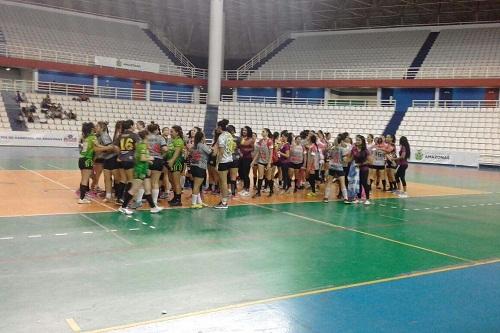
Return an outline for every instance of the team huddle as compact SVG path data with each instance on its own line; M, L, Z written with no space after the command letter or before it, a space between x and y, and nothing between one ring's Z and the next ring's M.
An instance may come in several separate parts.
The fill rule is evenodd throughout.
M207 207L202 198L202 194L211 193L220 196L220 202L213 208L226 210L231 197L261 197L265 192L269 197L275 195L275 186L284 195L308 189L307 197L318 196L319 184L324 183L323 201L327 202L334 196L348 204L361 202L369 206L373 183L379 190L391 192L401 197L407 197L405 176L410 154L410 146L406 137L400 137L398 150L393 136L356 135L353 141L347 132L339 134L334 138L328 133L305 130L296 136L286 130L273 133L267 128L263 129L259 138L248 126L243 127L238 136L234 127L225 118L217 123L213 143L207 144L204 133L196 126L185 137L180 126L160 129L159 125L153 122L147 126L141 121L135 123L131 120L117 122L112 139L106 122L83 123L79 163L81 178L78 203L83 204L91 203L91 198L96 196L100 177L103 176L105 185L103 202L115 201L120 206L119 211L128 215L141 206L144 198L148 203L152 214L162 211L157 201L170 198L168 205L173 207L182 205L181 199L184 187L191 188L191 208Z

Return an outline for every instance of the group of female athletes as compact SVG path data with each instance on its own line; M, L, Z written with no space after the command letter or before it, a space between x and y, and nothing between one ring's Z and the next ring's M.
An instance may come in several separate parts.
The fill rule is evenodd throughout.
M267 127L261 130L260 137L247 126L243 127L238 134L225 118L217 123L213 143L207 144L204 134L199 127L192 128L185 137L180 126L161 129L155 122L146 126L141 120L135 123L131 120L117 122L112 139L106 122L83 123L79 165L81 176L78 204L90 203L98 187L100 176L104 178L104 201L115 200L120 206L119 211L129 215L133 213L132 209L140 207L144 198L149 203L152 214L162 211L157 201L170 195L169 206L181 206L182 189L186 186L191 188L192 209L208 206L202 201L202 194L209 192L220 195L220 203L213 208L227 210L230 197L259 197L264 193L271 197L275 192L275 186L279 186L281 194L293 193L308 188L307 197L316 197L319 183L325 183L323 201L327 203L332 196L341 199L346 203L359 203L370 204L370 193L374 184L377 189L393 192L401 197L407 197L405 176L411 149L406 137L401 137L397 148L394 136L388 135L378 137L357 135L353 139L346 133L342 133L333 138L327 133L304 130L298 135L285 131L272 133ZM237 193L239 180L241 191ZM251 188L251 175L253 179L253 188Z

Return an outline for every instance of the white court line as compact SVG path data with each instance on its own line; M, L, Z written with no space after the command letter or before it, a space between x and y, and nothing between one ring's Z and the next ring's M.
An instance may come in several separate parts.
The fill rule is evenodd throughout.
M53 183L58 185L72 192L73 192L73 189L67 186L66 185L54 180L35 171L27 168L22 165L19 165L20 167L26 171L30 172ZM117 211L117 209L99 201L94 199L90 198L90 200L100 205L110 209L113 211Z
M93 234L93 232L91 231L84 231L86 232L82 232L82 234Z
M59 212L57 213L42 213L32 214L12 215L0 215L0 218L8 218L27 217L46 216L51 216L70 215L75 215L75 212ZM86 214L103 213L110 213L110 211L108 210L97 210L99 211L94 211L86 213Z
M43 236L41 235L37 234L39 235L29 235L28 238L40 238Z
M64 169L57 166L47 163L46 164L46 165L52 168L59 170L63 170Z
M13 237L4 237L0 238L0 240L11 240L15 238Z
M55 236L65 236L69 234L67 233L59 233L55 234Z
M126 239L115 233L118 230L112 229L114 230L111 230L98 222L94 219L85 215L86 214L80 213L79 215L90 221L103 229L108 232L111 232L112 235L123 242L124 242L130 245L134 245L133 243Z
M375 234L367 232L352 228L346 227L304 216L297 214L281 211L277 209L260 205L258 204L250 203L250 205L277 212L287 215L292 216L312 222L334 228L357 233L367 236L383 240L405 246L436 254L447 257L456 259L467 262L474 262L473 260L460 257L449 254L431 249L408 243L389 238ZM241 201L236 199L235 199L237 201Z
M137 231L141 229L139 228L131 228L127 230L131 231Z
M156 227L151 225L152 226L148 226L152 229L156 229Z
M390 216L379 214L379 216L387 218L388 218L404 221L409 221L406 219L400 218L392 216Z

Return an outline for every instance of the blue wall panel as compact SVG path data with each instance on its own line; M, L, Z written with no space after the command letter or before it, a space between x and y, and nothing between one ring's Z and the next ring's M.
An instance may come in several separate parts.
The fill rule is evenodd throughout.
M87 85L93 86L93 76L91 75L79 74L50 71L39 70L39 82L52 82L68 84Z
M453 88L453 99L456 100L485 100L486 90L485 88Z
M382 99L390 99L391 97L396 100L396 111L401 112L405 112L412 104L413 100L434 100L435 92L435 88L412 88L410 89L396 88L394 89L383 89L382 94Z
M130 88L129 89L133 88L133 84L134 80L130 79L125 79L113 77L98 77L98 85L104 87L126 88Z

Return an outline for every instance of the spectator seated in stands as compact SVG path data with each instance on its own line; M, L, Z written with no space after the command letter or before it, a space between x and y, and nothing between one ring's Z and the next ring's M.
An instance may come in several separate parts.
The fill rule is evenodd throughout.
M73 100L83 102L90 102L90 100L89 96L84 93L75 98L73 98Z
M26 99L23 99L23 98L18 90L16 93L16 97L15 99L17 103L21 103L26 101Z
M59 119L63 119L63 109L60 103L56 106L52 105L49 110L49 117L53 119L57 118Z
M71 110L68 111L70 112L64 112L64 114L66 118L66 119L71 120L77 120L77 117L75 113Z
M29 111L33 113L36 113L37 111L37 109L34 103L31 103L31 106L29 107Z
M49 94L47 94L45 98L42 100L41 107L43 109L49 109L53 104L52 102Z

